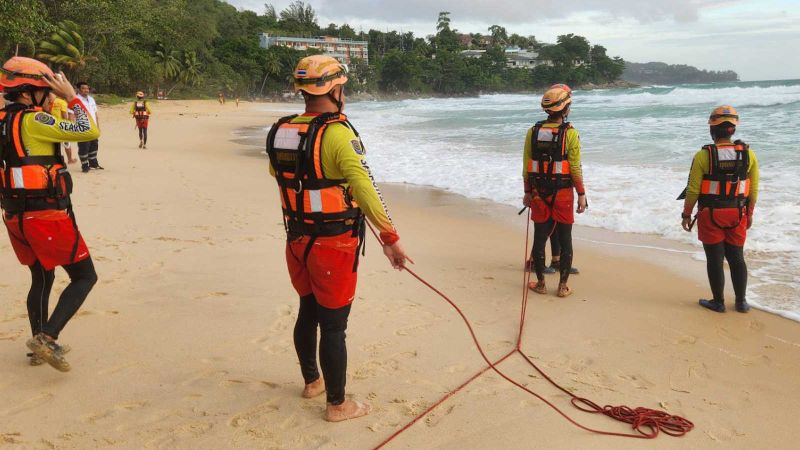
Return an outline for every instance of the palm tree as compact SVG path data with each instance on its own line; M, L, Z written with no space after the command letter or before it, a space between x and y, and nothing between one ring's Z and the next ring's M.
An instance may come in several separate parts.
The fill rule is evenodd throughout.
M49 40L43 40L39 45L39 51L36 57L50 62L65 69L72 76L79 74L86 66L87 62L95 60L98 58L86 55L84 41L80 34L78 25L74 22L65 20L58 23L56 31L52 33Z
M180 72L181 68L181 64L179 58L180 55L178 51L172 50L168 50L163 44L159 44L158 50L155 51L155 56L159 67L165 80L174 80Z
M259 96L263 95L263 89L268 77L274 76L278 76L283 71L283 67L278 56L273 53L269 53L265 62L265 76L263 80Z
M180 81L189 86L196 86L200 83L201 75L200 71L202 64L198 59L195 51L184 52L183 57L183 70L180 72L179 77Z

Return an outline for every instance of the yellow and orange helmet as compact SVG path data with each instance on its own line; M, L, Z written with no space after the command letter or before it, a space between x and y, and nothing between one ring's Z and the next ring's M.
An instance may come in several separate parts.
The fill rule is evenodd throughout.
M35 59L24 57L15 56L6 61L0 69L0 87L7 89L21 87L27 85L40 88L49 88L48 84L44 79L44 74L54 78L54 72L45 64Z
M136 93L136 97L144 97L144 92L140 91L137 91Z
M548 89L544 94L541 101L541 106L543 110L549 114L551 114L562 111L572 102L571 97L572 91L570 87L564 84L555 84Z
M323 95L329 93L336 85L344 85L348 80L346 66L341 63L333 57L322 55L313 55L304 58L299 61L293 73L295 91L303 91L312 95Z
M727 105L723 105L714 109L711 114L708 121L708 125L715 126L727 122L734 126L738 126L739 120L739 116L737 111L734 107Z

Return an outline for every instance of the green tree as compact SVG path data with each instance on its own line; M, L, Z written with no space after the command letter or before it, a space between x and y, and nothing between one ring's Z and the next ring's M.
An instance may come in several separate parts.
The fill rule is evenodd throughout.
M22 0L8 1L2 0L0 4L0 43L0 57L19 53L30 55L34 53L36 41L41 34L50 27L46 19L47 13L40 1L36 0Z
M491 38L491 45L495 46L500 45L506 45L509 38L506 30L504 27L497 25L493 25L488 28Z
M180 53L174 50L168 50L164 45L160 43L157 50L154 53L157 63L157 65L164 80L169 81L176 79L181 70Z
M191 86L196 86L200 83L201 77L201 72L202 64L199 60L195 51L189 51L183 53L183 66L179 76L180 81L186 85Z
M56 30L50 35L49 40L44 40L40 42L37 57L41 59L49 62L64 70L73 78L81 74L89 61L93 61L98 58L86 55L84 40L80 34L78 25L74 22L65 20L58 23Z
M282 28L291 32L300 33L316 33L320 30L317 21L316 13L311 5L306 5L302 0L294 0L288 7L281 11L279 24Z

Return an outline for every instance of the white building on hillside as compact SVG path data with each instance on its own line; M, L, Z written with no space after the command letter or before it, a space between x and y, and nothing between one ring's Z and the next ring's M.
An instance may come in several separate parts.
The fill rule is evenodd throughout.
M308 38L280 36L271 36L266 33L261 33L260 38L260 46L264 48L269 48L273 46L282 46L299 50L306 50L311 48L320 50L325 54L335 58L344 64L349 64L354 59L359 59L368 64L368 42L326 36L322 37Z

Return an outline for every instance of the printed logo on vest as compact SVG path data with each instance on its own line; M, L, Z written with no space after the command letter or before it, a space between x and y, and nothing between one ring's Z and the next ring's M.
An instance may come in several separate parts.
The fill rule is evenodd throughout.
M50 126L54 125L56 122L56 118L44 112L40 112L36 114L34 118L36 121L44 124Z

